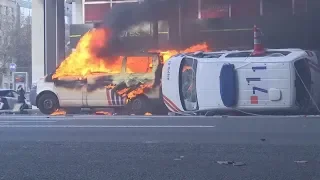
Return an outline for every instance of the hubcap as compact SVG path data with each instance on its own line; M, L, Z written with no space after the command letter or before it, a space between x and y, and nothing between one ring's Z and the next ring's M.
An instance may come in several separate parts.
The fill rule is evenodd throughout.
M50 99L46 99L48 100L45 100L43 104L44 104L44 108L47 109L51 109L53 106L53 101Z
M139 100L137 99L133 101L132 105L132 109L135 110L140 110L142 107L142 102Z

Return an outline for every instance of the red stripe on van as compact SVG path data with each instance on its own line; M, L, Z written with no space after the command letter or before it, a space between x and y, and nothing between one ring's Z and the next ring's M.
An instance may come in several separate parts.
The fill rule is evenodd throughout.
M165 99L163 99L165 104L167 105L170 111L175 112L179 112L171 106Z
M163 95L163 97L173 108L179 112L181 112L181 111L170 99Z

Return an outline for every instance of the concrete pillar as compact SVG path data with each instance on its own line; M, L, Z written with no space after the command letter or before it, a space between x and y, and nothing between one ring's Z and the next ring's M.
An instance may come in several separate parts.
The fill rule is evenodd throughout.
M83 12L83 4L82 0L74 0L76 1L72 3L72 24L81 24L85 23L82 21L84 20L83 15L84 17Z
M54 72L55 68L60 61L64 59L65 49L65 44L64 40L65 36L64 15L64 2L60 0L32 0L32 8L33 12L32 19L32 81L34 82L45 75Z
M32 30L32 82L36 82L39 78L44 76L44 68L45 50L44 43L45 39L44 34L44 0L32 0Z
M44 12L45 20L44 24L45 28L45 42L44 47L45 45L44 73L45 75L54 72L56 65L57 56L56 49L57 42L56 40L57 35L56 31L57 25L56 21L57 13L57 6L56 1L58 0L45 0L44 4L45 14Z
M56 65L60 64L65 58L65 16L64 5L64 1L58 0L57 1L57 14L56 23L57 25L56 30L57 28L56 37L56 42L57 40L56 49L57 58L56 61Z

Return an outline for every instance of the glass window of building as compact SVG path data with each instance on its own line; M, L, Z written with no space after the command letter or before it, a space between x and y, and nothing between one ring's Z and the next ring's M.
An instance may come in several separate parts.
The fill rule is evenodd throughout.
M201 19L218 18L224 18L229 17L229 5L230 5L227 1L217 0L202 0L201 3L200 9Z
M266 16L275 16L292 15L293 13L292 4L292 0L280 0L282 1L276 0L263 0L263 15Z
M110 3L106 3L102 4L85 4L85 22L87 23L94 22L98 22L102 21L105 15L110 9Z
M246 17L259 16L260 14L260 1L258 0L240 0L242 1L237 0L239 1L233 1L231 5L231 17L233 18L242 17Z

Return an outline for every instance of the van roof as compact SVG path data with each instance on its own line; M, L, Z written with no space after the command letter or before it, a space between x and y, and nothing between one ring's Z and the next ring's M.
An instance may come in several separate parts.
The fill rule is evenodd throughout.
M253 61L265 62L282 61L292 61L298 58L300 58L304 56L308 56L308 55L305 50L301 49L266 49L265 53L261 55L252 55L253 50L236 50L226 51L207 52L203 52L189 53L184 55L194 58L198 58L198 60L204 59L202 61L211 60L211 62L214 58L216 60L229 62L232 61L244 61L248 62Z

